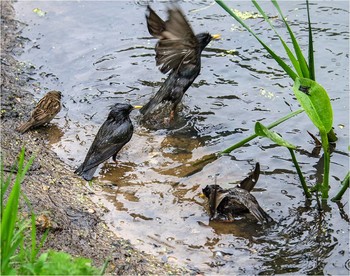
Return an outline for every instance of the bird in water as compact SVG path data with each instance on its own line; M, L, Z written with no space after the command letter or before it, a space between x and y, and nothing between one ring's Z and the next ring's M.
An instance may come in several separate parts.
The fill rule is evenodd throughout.
M158 91L140 111L146 121L150 119L163 108L162 104L167 103L171 104L169 122L174 118L177 105L180 103L184 94L199 74L201 69L201 53L203 50L212 39L219 39L220 35L210 35L208 32L195 35L190 25L179 7L174 7L168 10L168 21L163 21L148 5L148 12L146 16L149 33L154 37L159 39L155 47L156 55L156 65L160 67L160 71L165 74L170 71L169 75Z
M257 182L260 172L260 167L258 162L254 171L254 172L240 183L240 185L236 187L228 189L224 189L217 185L208 185L202 190L204 195L209 199L210 220L214 219L232 221L234 217L243 213L250 212L256 219L262 223L266 223L273 222L273 219L262 209L254 196L250 192L254 187Z
M83 177L85 180L90 181L99 165L111 157L116 161L116 156L125 144L129 142L133 134L133 126L129 116L131 111L136 108L140 108L140 106L133 106L128 104L116 103L111 109L106 121L102 125L98 131L82 165L74 172Z
M61 110L61 92L57 91L50 91L39 101L34 109L31 114L31 118L25 123L19 126L16 130L23 134L30 129L38 127L50 122Z

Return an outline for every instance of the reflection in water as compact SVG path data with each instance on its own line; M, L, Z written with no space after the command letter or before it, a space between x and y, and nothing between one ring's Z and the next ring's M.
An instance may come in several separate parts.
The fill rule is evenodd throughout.
M97 183L102 183L103 193L94 199L109 210L105 218L118 235L131 240L139 249L159 256L163 261L187 266L198 274L275 274L279 273L310 274L349 274L344 265L348 259L348 192L342 201L345 207L338 209L333 202L319 214L315 201L303 207L304 199L288 150L273 145L265 139L256 139L229 155L220 157L215 154L252 134L255 122L269 123L300 107L291 90L291 82L266 52L221 9L211 1L181 1L181 8L189 14L191 26L200 32L209 29L222 35L221 40L209 45L203 52L201 73L184 97L181 111L170 126L163 130L154 131L139 123L138 114L130 114L136 130L129 144L118 153L117 162L108 159L101 167ZM145 6L149 1L40 1L40 8L47 12L44 18L37 17L32 11L39 4L34 1L19 1L15 3L19 20L30 23L22 35L32 38L21 57L25 64L29 59L40 72L32 72L43 87L63 91L64 117L62 113L47 130L55 152L73 168L81 163L99 128L107 116L109 106L119 102L141 105L147 102L163 82L164 77L156 67L154 47L155 41L150 38L145 22ZM349 118L348 113L348 51L348 6L346 1L323 1L312 4L312 15L317 66L316 76L332 97L335 131L338 135L337 150L332 153L331 182L333 191L344 176L349 164L348 149ZM216 183L225 188L230 188L244 178L257 161L262 165L258 190L253 191L254 196L277 223L271 226L261 226L248 216L230 223L210 222L204 199L199 196L205 186L214 183L209 177L219 174ZM301 149L296 154L309 185L314 185L322 180L322 156L310 156L314 143L310 145L306 130L316 133L304 113L275 128L281 135ZM305 2L284 1L281 6L299 39L307 38ZM274 32L259 19L250 18L248 22L252 29L271 41L271 47L283 54L284 49L279 45ZM250 11L254 8L249 1L234 1L227 4L242 11ZM166 5L162 1L150 3L165 16ZM276 13L270 2L261 2L267 8L268 16L275 17ZM272 21L283 35L284 27L281 20ZM29 85L38 86L33 80Z
M268 246L259 253L264 257L264 266L267 268L260 273L306 273L314 275L322 274L328 257L339 241L332 236L334 231L328 221L331 211L329 206L323 206L323 212L318 212L317 206L313 206L309 203L304 207L299 207L294 210L291 210L290 215L281 220L278 227L270 232L267 237L259 239L259 242L268 244ZM295 260L301 260L298 262Z
M51 146L61 141L61 137L62 138L64 134L60 127L55 124L53 124L51 123L47 128L48 138L48 142Z

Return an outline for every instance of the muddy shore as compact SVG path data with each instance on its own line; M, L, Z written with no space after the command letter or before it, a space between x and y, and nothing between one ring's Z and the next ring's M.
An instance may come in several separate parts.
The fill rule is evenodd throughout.
M1 153L4 163L5 171L9 171L11 167L15 163L21 148L25 145L27 161L33 153L36 158L22 185L22 191L29 199L36 215L45 218L45 223L39 227L39 236L47 226L51 228L43 250L50 248L65 251L73 255L91 258L96 266L101 266L108 257L110 260L107 272L116 275L145 274L185 274L186 270L172 267L159 261L152 256L134 249L131 243L115 235L101 219L106 211L102 206L98 206L92 202L91 195L99 189L95 182L91 188L73 173L73 169L60 161L56 154L49 149L48 143L47 126L21 135L15 130L19 123L27 119L35 104L33 97L26 84L31 77L30 72L16 60L16 55L20 54L22 46L25 41L21 36L21 29L25 27L22 23L17 21L15 12L10 1L1 1L1 140ZM23 206L21 212L24 213L29 211L27 206Z

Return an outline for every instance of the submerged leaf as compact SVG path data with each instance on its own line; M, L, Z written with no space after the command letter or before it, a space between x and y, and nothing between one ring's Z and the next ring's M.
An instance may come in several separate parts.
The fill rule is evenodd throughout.
M333 120L333 113L332 108L329 97L325 89L320 85L316 82L310 79L304 78L296 78L293 88L294 93L297 99L315 126L322 132L328 133L332 128Z

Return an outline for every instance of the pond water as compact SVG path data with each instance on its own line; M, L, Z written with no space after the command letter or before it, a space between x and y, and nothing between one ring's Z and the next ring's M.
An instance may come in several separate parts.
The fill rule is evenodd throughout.
M131 116L135 127L133 138L118 154L118 162L107 161L96 174L102 184L102 192L97 194L95 200L109 209L104 218L118 235L130 240L137 248L157 256L165 262L183 265L197 272L209 274L275 274L280 273L307 274L349 274L349 192L345 193L341 204L329 203L324 205L322 214L317 211L317 201L306 202L288 151L272 144L265 139L255 139L245 146L214 161L208 157L250 135L257 120L266 125L299 108L291 89L292 83L260 45L213 1L185 1L180 3L195 32L221 33L222 39L210 43L202 53L202 72L183 98L183 108L172 129L153 131L137 123L138 112L134 111ZM29 39L19 57L25 67L34 68L29 88L39 100L48 88L62 91L64 107L48 131L50 135L49 145L72 170L81 163L98 129L106 118L110 106L118 101L144 105L166 77L156 68L154 46L157 41L149 36L145 21L145 8L148 1L17 1L15 5L18 20L28 24L21 35ZM334 108L334 127L339 139L332 155L330 197L335 195L349 167L349 1L311 1L311 14L314 30L316 77L329 93ZM253 169L256 162L261 164L261 175L253 195L277 223L264 227L248 217L243 217L234 223L209 222L205 201L200 196L201 188L213 183L216 174L218 184L227 188L240 181ZM310 185L322 180L322 156L310 157L314 142L306 132L318 133L304 113L275 128L283 137L303 149L297 152L297 158ZM307 23L305 3L293 1L281 1L280 5L302 45L307 52ZM283 53L277 37L259 17L245 20L276 52ZM285 36L285 29L271 3L264 1L262 5L281 34ZM254 11L252 4L247 1L234 1L227 4L241 11ZM151 5L164 19L166 15L166 2L157 1ZM35 9L45 12L42 17Z

